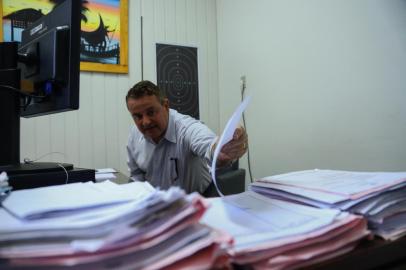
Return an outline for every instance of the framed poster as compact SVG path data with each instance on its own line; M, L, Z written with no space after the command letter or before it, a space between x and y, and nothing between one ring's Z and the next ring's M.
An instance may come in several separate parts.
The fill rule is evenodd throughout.
M73 1L82 1L81 14L81 71L87 71L122 73L128 73L128 0L72 0ZM1 16L0 27L0 41L20 41L22 30L30 26L36 20L42 16L52 11L53 7L63 0L0 0L0 12Z

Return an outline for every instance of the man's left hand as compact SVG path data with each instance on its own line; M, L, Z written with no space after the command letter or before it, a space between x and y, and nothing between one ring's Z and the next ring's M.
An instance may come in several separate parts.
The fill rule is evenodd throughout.
M247 152L248 146L248 136L245 130L242 126L239 126L235 131L233 135L233 139L224 145L221 150L218 156L218 162L219 166L223 166L223 165L234 161L240 158Z

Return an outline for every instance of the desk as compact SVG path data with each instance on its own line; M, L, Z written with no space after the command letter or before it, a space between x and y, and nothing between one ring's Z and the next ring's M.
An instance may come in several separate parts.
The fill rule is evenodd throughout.
M358 247L349 253L343 255L324 262L303 268L301 270L349 270L353 269L360 270L402 270L406 269L406 236L393 242L384 241L380 239L370 240L363 240L358 246ZM250 270L253 268L249 266L242 266L236 265L234 270Z
M305 269L318 270L322 270L355 269L359 270L376 269L382 269L395 270L406 269L406 236L393 242L384 241L378 238L372 241L367 240L363 240L356 249L349 253Z

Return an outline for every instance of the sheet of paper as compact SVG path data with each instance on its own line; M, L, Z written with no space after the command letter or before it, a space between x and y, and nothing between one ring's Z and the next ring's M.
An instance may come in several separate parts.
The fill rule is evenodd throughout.
M23 258L25 264L32 265L40 265L44 268L49 265L65 266L70 265L81 267L82 269L101 269L112 268L111 265L125 265L125 269L162 269L167 265L183 258L190 256L213 243L213 237L211 236L210 229L198 224L194 224L177 233L164 241L144 249L133 252L134 249L138 249L138 245L132 246L127 246L110 251L98 252L91 254L88 256L82 254L78 256L64 256L32 258ZM80 264L86 264L83 268Z
M300 245L291 248L285 252L279 254L270 250L270 256L264 260L267 264L267 269L290 269L295 264L317 260L322 256L326 254L330 254L334 257L335 253L340 251L349 245L354 246L361 238L365 237L369 232L365 229L365 224L359 223L354 226L349 227L345 230L333 230L319 237L319 241L308 244L305 244L305 241L301 243L305 245Z
M258 244L240 248L237 249L233 248L233 255L236 263L246 265L258 261L276 256L278 254L285 254L289 250L300 250L303 248L310 246L314 244L328 242L332 239L336 239L336 236L346 231L351 231L360 227L366 234L369 233L365 220L358 216L343 212L337 216L333 222L327 225L306 233L274 239Z
M292 194L295 194L303 197L310 198L314 201L318 201L330 204L334 204L339 202L348 200L347 196L340 195L328 193L321 191L308 189L304 189L300 187L294 186L290 186L278 184L257 181L251 184L253 186L267 188L277 191L278 190Z
M9 177L8 179L8 176L6 172L1 172L0 175L0 182L4 182L8 181Z
M255 246L256 244L265 242L283 237L302 234L309 232L332 223L340 213L338 210L326 209L319 209L271 199L251 191L246 192L235 195L211 199L212 204L203 217L202 222L220 230L224 230L231 234L235 239L236 248L248 246Z
M177 187L172 187L166 191L159 191L155 190L145 197L140 197L139 199L116 205L110 205L93 209L85 209L81 211L72 212L68 215L61 216L43 219L27 220L22 220L11 214L3 208L0 208L0 241L13 241L17 240L43 238L44 234L51 235L64 235L64 237L95 237L119 226L127 224L133 224L148 217L153 213L168 206L174 202L179 200L185 196L184 191Z
M134 202L127 202L127 203L116 205L111 205L104 207L93 209L90 211L85 211L73 213L71 215L52 218L33 220L28 221L17 218L3 208L0 208L0 217L2 221L0 228L0 241L27 239L34 239L43 237L44 233L60 235L64 235L64 237L81 236L89 237L100 234L100 231L103 232L119 225L116 220L121 217L131 215L137 208ZM97 226L104 226L101 228Z
M320 170L317 169L313 170L299 171L262 178L261 181L277 183L299 187L306 189L312 189L322 191L333 194L344 196L348 198L355 199L366 195L392 186L406 181L406 172L356 172L348 171L326 170Z
M227 143L232 140L235 131L240 121L242 115L251 100L251 96L247 96L241 103L234 112L231 117L228 121L220 138L217 144L213 155L213 159L211 167L211 176L218 193L222 196L224 196L222 192L219 189L216 179L216 165L218 156L222 147Z
M84 208L94 207L106 205L126 202L137 199L151 193L151 186L142 182L135 182L123 185L118 185L109 181L99 183L88 182L84 183L74 183L65 185L51 186L32 189L13 191L3 202L3 207L18 217L22 219L40 218L49 214L60 214L64 211L70 211L70 212Z
M364 203L369 204L369 202L373 202L376 198L383 196L386 196L387 193L397 192L403 188L406 187L406 182L398 184L397 184L381 192L377 192L371 193L360 198L350 200L343 202L338 203L337 206L340 209L344 211L349 211L351 208L351 211L359 205Z
M96 181L99 182L106 180L108 180L115 179L116 177L114 173L96 173L95 178Z
M117 173L117 171L115 169L111 168L99 168L101 169L96 169L96 174L103 173Z
M68 237L63 231L59 232L64 235L64 239L44 239L44 234L42 231L39 241L27 241L24 243L21 241L13 242L5 246L0 244L0 257L35 257L41 254L41 256L61 255L68 255L78 251L94 252L102 248L113 248L122 247L128 245L136 245L139 250L151 245L151 242L145 242L145 239L154 239L153 242L157 243L161 242L177 232L182 231L188 226L197 222L204 210L203 208L198 210L191 204L184 206L175 203L168 210L163 212L160 208L148 214L147 217L155 222L145 224L141 219L139 223L132 223L122 216L116 220L111 228L115 232L92 236ZM114 214L123 209L114 205L111 210L102 212L95 210L96 214L91 219L101 215L105 216L110 214ZM90 228L94 231L98 230L97 225ZM0 217L4 217L0 208ZM123 224L124 220L128 225ZM120 228L115 231L114 228ZM5 220L7 223L7 215Z
M374 224L375 230L374 228L374 233L382 237L387 240L395 240L400 238L405 235L406 235L406 212L403 212L386 218L384 222L381 224Z

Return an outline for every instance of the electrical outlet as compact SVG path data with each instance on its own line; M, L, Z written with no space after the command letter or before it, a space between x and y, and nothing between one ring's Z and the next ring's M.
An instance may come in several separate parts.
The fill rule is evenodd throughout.
M246 87L246 75L243 75L240 77L241 87L243 89L247 88Z

